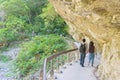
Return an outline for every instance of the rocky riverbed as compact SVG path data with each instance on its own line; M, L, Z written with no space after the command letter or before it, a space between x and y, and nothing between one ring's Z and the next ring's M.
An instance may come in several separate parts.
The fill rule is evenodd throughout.
M17 80L15 79L17 75L14 71L14 67L13 63L15 59L16 58L18 53L20 50L20 48L12 48L8 50L1 53L0 54L10 58L8 61L4 62L0 61L0 80Z

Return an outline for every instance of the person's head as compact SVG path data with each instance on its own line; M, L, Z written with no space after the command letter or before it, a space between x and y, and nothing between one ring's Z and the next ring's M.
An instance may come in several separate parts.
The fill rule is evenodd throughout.
M90 46L93 46L94 44L94 42L92 41L90 41Z
M85 37L84 39L81 40L85 43L86 41Z

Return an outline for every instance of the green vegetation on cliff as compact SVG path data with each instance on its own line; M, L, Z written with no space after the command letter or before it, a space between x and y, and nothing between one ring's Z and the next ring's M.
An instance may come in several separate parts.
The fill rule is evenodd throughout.
M4 44L8 43L8 44L15 41L23 41L27 38L28 42L23 42L23 44L21 44L21 50L16 59L15 64L16 68L20 73L22 75L26 75L32 71L38 70L40 67L44 58L54 53L65 50L67 49L67 45L64 39L64 36L68 35L67 30L67 26L63 19L57 14L51 4L46 0L4 0L6 1L2 0L4 1L0 1L0 10L4 12L4 16L0 16L1 17L0 26L0 44ZM0 45L0 49L1 47L6 45Z
M54 53L58 52L62 50L65 50L67 48L66 45L66 44L63 38L57 35L44 35L42 36L37 36L35 37L30 41L26 43L24 43L22 44L22 48L20 52L16 61L16 67L20 72L22 75L27 74L30 70L34 70L39 69L39 66L40 68L44 58Z

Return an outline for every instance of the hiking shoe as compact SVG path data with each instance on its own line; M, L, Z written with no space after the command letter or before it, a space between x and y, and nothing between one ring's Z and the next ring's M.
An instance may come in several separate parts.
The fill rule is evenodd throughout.
M81 66L84 67L84 65Z

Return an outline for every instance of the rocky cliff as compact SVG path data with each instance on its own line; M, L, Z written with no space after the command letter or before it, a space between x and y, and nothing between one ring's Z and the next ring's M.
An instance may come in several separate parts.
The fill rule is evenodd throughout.
M85 37L95 42L97 49L97 53L98 51L102 53L102 57L100 65L98 70L100 79L103 80L120 80L120 75L119 77L120 71L120 0L48 0L52 3L56 10L64 19L69 26L69 32L77 42L81 40L81 38Z

